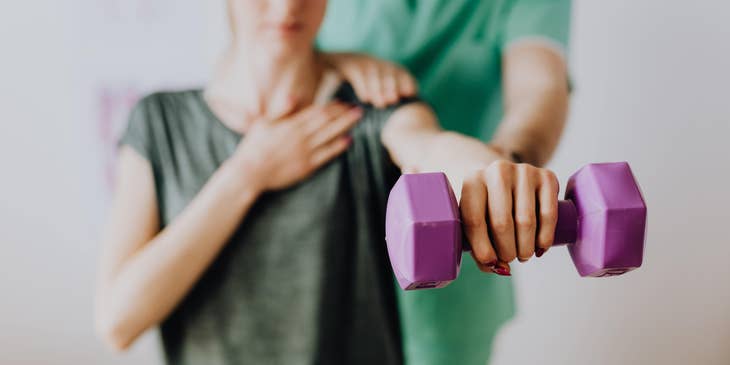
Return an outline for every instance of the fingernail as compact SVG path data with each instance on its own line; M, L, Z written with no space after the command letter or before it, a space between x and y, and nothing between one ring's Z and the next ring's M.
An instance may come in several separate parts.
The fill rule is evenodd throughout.
M511 276L510 269L508 268L500 267L498 266L492 269L497 274L503 276Z
M494 260L486 263L481 264L489 268L493 268L492 269L496 266L497 262L498 261Z
M542 256L547 250L542 248L537 248L535 252L535 253L538 258Z

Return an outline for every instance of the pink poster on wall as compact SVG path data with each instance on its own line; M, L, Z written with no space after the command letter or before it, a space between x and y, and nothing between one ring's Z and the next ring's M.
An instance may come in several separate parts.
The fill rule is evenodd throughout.
M141 92L133 87L122 87L116 88L111 86L101 88L97 91L98 113L97 135L104 150L102 151L104 183L109 192L113 186L116 157L118 149L117 142L126 127L128 119L129 113L140 96Z

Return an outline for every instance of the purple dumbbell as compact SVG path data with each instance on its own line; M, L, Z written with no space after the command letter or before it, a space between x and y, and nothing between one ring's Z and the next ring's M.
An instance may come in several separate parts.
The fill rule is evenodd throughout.
M578 171L569 179L564 200L559 201L555 245L566 244L580 276L599 277L619 275L642 266L647 211L639 188L627 162L589 164ZM406 290L445 287L458 276L462 252L469 247L462 247L462 234L459 210L454 193L444 173L403 174L391 190L387 204L386 223L386 238L389 257L400 286Z

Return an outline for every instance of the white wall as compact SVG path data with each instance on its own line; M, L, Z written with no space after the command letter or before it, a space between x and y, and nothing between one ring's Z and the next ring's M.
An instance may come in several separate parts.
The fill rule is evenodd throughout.
M579 279L565 248L554 249L541 259L519 267L517 275L519 314L504 330L497 341L494 364L730 364L730 237L726 231L730 220L730 151L730 43L729 2L716 1L612 1L575 1L572 56L572 73L576 84L568 130L551 167L563 178L585 162L628 160L641 185L648 206L649 222L644 267L624 276L605 279Z
M730 45L729 2L716 1L584 1L575 1L572 58L575 89L569 127L552 167L564 178L579 166L590 161L630 160L649 206L649 231L644 267L623 277L604 279L579 279L564 249L558 248L524 266L517 265L519 316L503 330L496 344L494 364L730 364L730 241L723 226L728 220L730 166L726 141L730 136ZM92 334L91 299L98 234L108 196L106 172L109 168L110 132L117 129L130 99L151 88L192 84L204 78L223 36L218 2L159 0L79 0L61 1L8 2L0 6L0 103L3 117L0 126L0 293L0 364L158 364L155 335L151 333L128 354L119 357L106 352Z

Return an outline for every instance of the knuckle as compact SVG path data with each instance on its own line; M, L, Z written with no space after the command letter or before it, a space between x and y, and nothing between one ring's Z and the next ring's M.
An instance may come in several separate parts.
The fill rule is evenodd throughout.
M514 164L508 161L504 160L498 160L493 162L487 167L486 172L491 175L500 176L504 176L512 172L513 166Z
M528 214L517 214L515 217L515 225L519 228L524 229L528 229L532 228L536 226L536 219L534 215Z
M559 184L558 179L554 172L550 170L546 169L541 169L540 172L541 179L543 180L543 183L548 184L551 188L556 189L558 188Z
M498 235L507 234L512 230L512 224L511 219L504 217L494 217L490 222L490 226L493 232Z
M486 221L483 217L479 217L473 214L462 214L463 224L471 230L474 230L486 228Z
M519 163L515 164L515 169L516 167L517 171L523 174L528 174L533 171L533 169L532 171L533 166L527 163Z
M478 209L476 205L468 203L473 203L473 200L466 202L462 202L459 208L461 215L461 219L464 224L468 226L473 226L486 225L486 213Z
M474 170L474 171L469 172L465 178L463 183L465 187L466 186L473 187L481 182L482 178L482 171L478 170Z
M464 193L470 193L474 192L475 194L480 188L481 183L482 185L482 180L481 176L478 171L473 173L471 173L465 177L462 183L462 201L464 197Z
M540 220L542 225L548 224L552 225L556 223L557 221L557 211L551 208L542 208L540 214Z

